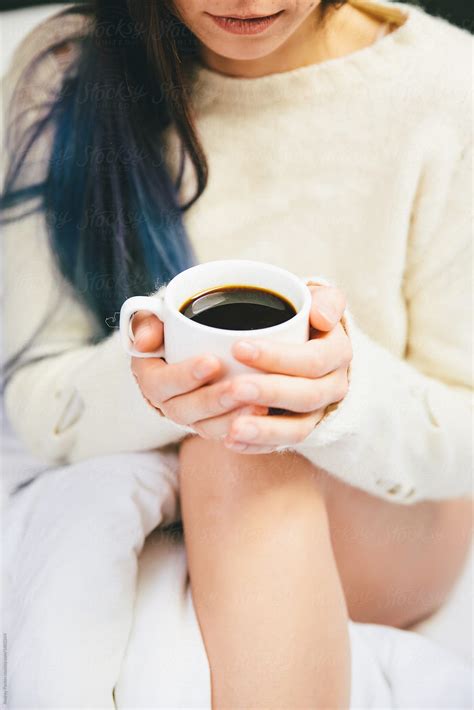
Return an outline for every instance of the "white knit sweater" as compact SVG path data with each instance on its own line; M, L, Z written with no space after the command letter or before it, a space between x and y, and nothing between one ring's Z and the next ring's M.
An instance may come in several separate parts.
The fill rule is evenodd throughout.
M397 29L370 46L337 59L255 79L231 78L198 66L193 94L198 129L209 163L209 183L203 195L185 215L185 224L200 260L240 257L279 264L303 277L315 275L341 287L348 299L346 319L354 350L348 394L302 443L291 448L345 481L384 498L402 503L468 494L471 489L472 443L471 346L471 87L468 79L472 52L472 35L414 6L394 2L357 0L358 7L398 24ZM22 219L3 230L4 302L6 357L22 346L58 297L55 315L27 357L52 356L18 368L6 387L6 409L14 428L32 451L48 461L70 462L105 453L149 449L180 441L187 430L159 416L143 401L116 331L98 345L85 344L93 328L89 315L67 290L53 267L41 214ZM19 50L3 87L8 97L23 67L52 39L77 30L78 18L49 22L33 32ZM32 104L62 77L59 61L49 56L20 96ZM176 163L176 136L172 129L168 133L170 170ZM193 177L188 163L181 198L193 193Z

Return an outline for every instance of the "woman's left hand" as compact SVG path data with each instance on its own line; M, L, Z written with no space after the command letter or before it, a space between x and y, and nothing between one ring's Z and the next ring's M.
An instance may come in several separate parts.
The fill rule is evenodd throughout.
M337 287L322 285L309 285L312 292L312 305L310 315L310 340L303 344L286 344L264 339L246 341L247 347L237 342L233 348L233 354L239 361L262 370L262 374L246 374L234 376L228 394L243 406L250 405L261 405L260 414L253 415L236 412L197 422L192 429L205 438L222 438L226 446L235 451L252 454L271 452L281 446L296 444L304 440L322 418L328 405L341 401L346 395L348 388L348 370L352 355L351 342L340 321L346 305L346 299ZM276 416L267 414L268 408L276 408L289 411Z

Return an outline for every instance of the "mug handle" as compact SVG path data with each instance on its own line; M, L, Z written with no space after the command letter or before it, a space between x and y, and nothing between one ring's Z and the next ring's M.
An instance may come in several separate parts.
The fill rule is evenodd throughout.
M164 323L164 301L162 296L135 296L126 300L122 305L120 313L120 331L122 344L126 352L133 357L145 358L158 357L165 357L165 350L163 346L156 351L150 352L141 352L133 348L133 335L131 327L131 323L133 315L140 310L144 310L150 312L158 317Z

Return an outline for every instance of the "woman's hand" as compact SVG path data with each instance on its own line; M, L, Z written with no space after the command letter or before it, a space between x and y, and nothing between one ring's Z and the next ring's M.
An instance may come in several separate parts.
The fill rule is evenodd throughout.
M307 343L300 345L285 344L263 339L247 341L247 345L235 344L232 351L234 356L243 363L262 370L262 374L239 375L233 378L228 394L242 404L252 403L289 411L278 416L251 415L241 412L228 423L224 416L195 423L194 428L201 436L209 438L224 437L224 444L233 450L245 453L269 453L281 446L299 443L307 437L322 418L328 405L341 401L346 395L348 388L348 370L352 357L352 349L350 339L340 321L346 304L345 296L335 287L310 285L313 297L310 315L311 337Z
M257 414L267 413L268 408L254 405L246 406L229 398L227 393L231 384L230 380L218 382L226 372L221 360L211 353L191 358L176 364L168 364L163 358L131 358L132 372L139 386L143 396L152 407L175 423L193 427L196 422L210 418L221 420L226 413L226 425L222 424L222 430L227 429L231 419L242 412ZM132 323L132 330L134 334L134 347L141 352L155 351L163 345L163 324L157 317L146 312L135 313Z
M313 330L311 340L301 345L288 345L262 339L248 343L258 346L257 356L253 358L248 348L234 344L233 353L238 360L262 370L262 374L247 374L221 379L226 370L221 361L211 353L171 365L158 358L132 358L132 370L144 396L151 404L176 423L191 426L195 432L204 438L221 439L232 449L248 453L267 453L282 445L293 444L303 440L321 419L327 406L342 399L347 391L347 372L352 353L349 339L340 322L346 302L342 293L334 286L310 286L313 296L310 321ZM155 350L163 343L163 326L155 316L136 314L132 325L135 336L134 347L145 352ZM289 414L277 416L266 416L269 407L289 410ZM244 427L250 425L256 430L255 437L244 433Z

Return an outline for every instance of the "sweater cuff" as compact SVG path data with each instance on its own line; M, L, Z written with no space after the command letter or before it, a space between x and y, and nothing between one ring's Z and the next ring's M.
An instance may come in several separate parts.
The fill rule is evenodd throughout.
M377 355L370 340L359 327L347 306L344 315L344 326L351 340L353 356L348 371L348 391L343 399L327 408L323 417L304 440L296 444L278 447L277 451L293 451L305 457L315 465L338 477L346 483L388 500L397 499L401 502L409 502L404 500L405 496L412 495L412 484L403 474L395 481L385 478L381 466L376 465L372 467L364 464L368 448L374 461L379 457L370 441L371 421L371 410L374 406L373 391L377 377L373 369L377 367ZM382 418L386 416L384 412L379 412Z
M393 393L392 407L397 407L396 397L397 383L403 375L399 370L399 363L379 345L373 342L359 326L350 310L346 307L343 316L343 325L351 341L353 356L348 369L349 388L344 398L326 410L325 415L303 441L289 446L279 447L277 451L292 450L304 456L315 464L349 484L390 501L405 503L411 502L418 493L415 489L410 470L397 470L396 480L383 472L383 458L380 454L378 437L380 428L391 429L392 406L381 407L378 398L382 390L381 385L388 377ZM310 281L329 285L336 285L328 281L317 278ZM364 459L370 455L370 465ZM391 393L386 395L390 402Z

